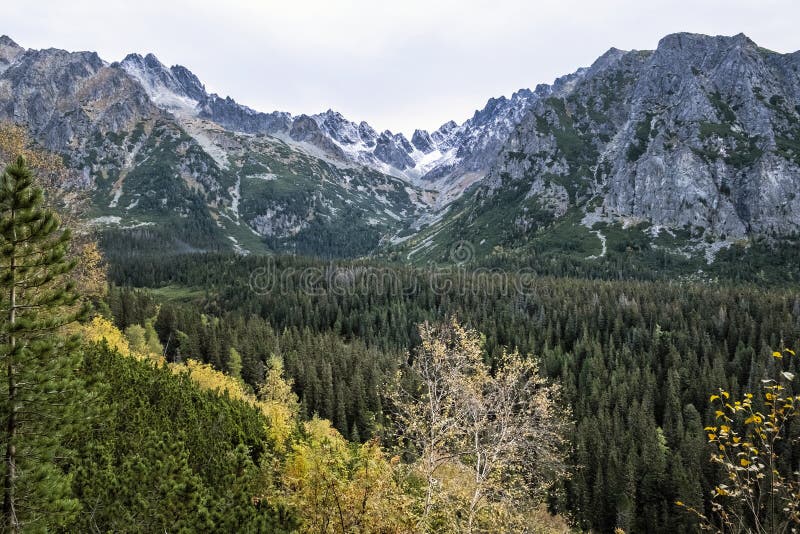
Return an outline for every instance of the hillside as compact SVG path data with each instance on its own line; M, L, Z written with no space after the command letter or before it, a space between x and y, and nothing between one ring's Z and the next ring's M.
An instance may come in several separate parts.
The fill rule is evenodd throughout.
M800 53L782 55L759 47L745 36L713 37L690 34L673 34L662 39L654 51L623 51L612 48L590 67L576 72L568 83L536 102L516 127L497 160L473 191L454 204L447 214L403 244L409 258L443 259L452 243L466 239L480 256L493 253L495 247L518 249L523 256L543 242L566 238L582 256L601 257L627 228L628 240L642 240L648 249L666 249L676 256L705 257L711 262L720 249L747 245L763 238L796 238L800 221L796 198L800 184L800 149Z
M331 110L306 114L258 111L209 91L190 69L135 52L111 63L92 52L26 49L0 36L0 395L3 495L0 530L12 532L210 532L419 533L788 531L800 522L800 293L800 53L781 54L761 48L743 34L727 37L682 33L665 36L653 51L611 49L592 64L545 84L492 99L468 119L410 135L375 128Z
M384 235L394 232L418 214L427 193L412 185L363 165L340 161L311 150L304 151L276 137L228 130L198 114L182 114L173 105L190 97L162 91L136 75L130 55L122 64L105 62L94 53L57 50L24 50L6 37L0 44L0 56L8 58L0 73L0 118L23 124L45 148L61 153L74 174L68 187L88 190L92 196L88 220L103 229L120 230L144 249L184 251L237 250L243 253L283 250L334 256L363 254L375 248ZM200 83L185 69L177 71L185 82ZM345 238L337 231L344 226L353 232Z
M760 48L743 34L728 38L678 33L663 38L652 52L611 49L593 64L548 84L491 100L464 123L448 122L434 132L417 130L411 139L349 120L335 111L296 116L283 112L262 113L207 91L201 81L185 66L166 67L153 55L130 54L118 63L106 63L94 53L23 49L6 36L0 44L0 118L24 124L43 146L61 153L74 171L72 186L92 192L91 221L112 236L121 236L140 252L159 249L164 241L175 251L291 252L322 257L356 257L379 253L415 262L450 261L448 250L456 243L468 242L474 255L482 258L513 251L516 258L566 250L553 244L566 242L575 258L602 258L609 248L640 240L647 250L635 257L646 262L648 253L663 250L679 262L689 258L695 272L715 260L721 250L796 238L800 218L794 201L799 187L800 90L798 54L780 54Z

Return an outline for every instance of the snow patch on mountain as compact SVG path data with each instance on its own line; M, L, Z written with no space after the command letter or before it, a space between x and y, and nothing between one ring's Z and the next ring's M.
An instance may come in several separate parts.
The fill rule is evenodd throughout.
M196 114L199 101L189 96L181 81L177 78L172 70L168 69L153 55L149 54L144 58L137 54L130 54L119 64L127 73L141 84L154 104L169 111L182 111Z
M367 166L379 172L402 179L415 186L440 192L435 209L440 209L456 199L477 181L484 177L512 132L536 101L551 94L558 85L566 86L572 78L557 80L554 86L540 85L534 91L522 89L507 97L492 98L469 119L460 124L450 120L432 132L416 129L410 141L401 133L394 133L389 130L379 131L366 122L355 122L330 109L319 114L293 116L284 112L262 113L240 104L231 99L208 94L196 76L182 66L165 67L154 55L129 54L119 65L140 83L155 104L182 119L187 130L220 166L227 169L228 164L224 147L220 147L200 129L192 126L198 116L215 122L228 130L246 133L264 133L278 138L310 155L324 159L342 168L351 165Z

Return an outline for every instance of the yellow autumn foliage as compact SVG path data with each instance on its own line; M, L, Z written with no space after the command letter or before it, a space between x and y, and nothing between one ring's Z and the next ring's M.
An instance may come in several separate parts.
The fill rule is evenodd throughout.
M376 440L361 444L350 444L326 420L315 418L303 424L305 438L294 443L286 461L280 494L269 496L281 500L299 514L302 531L323 533L376 532L397 533L414 531L413 499L400 485L394 463L388 460Z
M62 174L66 172L62 158L54 153L43 150L35 145L24 126L6 121L0 121L0 160L9 161L20 155L24 156L29 165L34 169L37 175L47 177L53 174Z
M83 295L91 298L104 296L107 292L108 288L107 275L105 268L105 262L101 252L96 242L85 237L77 242L74 247L74 254L78 256L78 263L72 273L72 276L75 280L77 286Z
M269 422L267 430L269 435L275 442L276 448L280 451L285 450L285 444L296 424L296 415L288 405L273 401L259 400L246 389L242 381L216 370L210 365L189 359L184 363L173 363L168 365L177 374L188 373L189 377L203 389L222 395L226 394L230 397L249 404L262 412Z
M220 395L226 394L230 397L248 403L261 411L269 422L267 430L279 450L285 450L286 442L297 424L295 405L281 402L277 399L267 399L259 400L246 389L242 381L216 370L210 365L189 359L184 363L169 363L169 368L176 374L186 374L202 389L215 392ZM139 360L147 360L159 365L166 363L163 356L158 353L133 350L129 341L123 333L107 319L97 316L88 323L77 327L78 332L88 341L98 343L104 341L113 349L123 355L133 357ZM279 374L271 373L270 379L274 385L279 385L282 378ZM287 384L281 391L291 390Z
M216 392L221 395L227 394L229 397L246 402L250 403L254 400L244 389L241 383L225 374L214 369L209 365L191 359L183 363L172 363L168 366L177 374L188 373L193 382L199 385L202 389Z
M395 462L389 460L376 440L361 444L351 444L326 420L315 418L299 427L297 419L297 399L291 391L291 384L282 377L282 362L273 356L268 374L268 387L262 388L259 399L248 391L242 381L214 369L209 365L190 359L183 363L167 364L174 374L185 374L202 389L245 402L259 409L265 415L267 431L279 452L285 453L285 462L264 467L269 470L277 469L280 474L277 480L268 476L274 483L265 484L263 498L281 501L295 512L303 524L303 531L326 532L376 532L397 533L413 531L413 498L401 488ZM165 365L161 355L132 350L130 342L121 331L105 318L97 317L79 328L82 336L90 342L104 342L119 353L158 365Z
M82 337L92 343L100 343L105 341L109 347L124 355L131 355L131 350L127 339L122 332L118 329L108 320L99 316L95 316L91 321L86 324L81 325L77 328Z
M738 532L742 530L742 525L747 525L747 532L793 532L800 524L800 484L794 475L781 469L781 443L800 418L800 395L791 394L794 373L785 370L784 362L780 361L774 368L774 378L762 379L759 393L746 392L741 400L735 400L732 405L722 399L730 399L730 393L723 390L709 398L716 409L716 419L723 418L727 424L722 424L716 434L717 427L706 427L709 443L719 452L712 455L711 460L721 468L725 482L717 485L711 493L710 507L712 515L708 516L705 511L677 501L676 505L685 509L697 517L702 530ZM784 360L784 356L796 357L794 350L784 348L771 354L777 360ZM753 403L757 394L760 403Z
M75 329L89 342L104 342L118 352L156 366L166 366L177 375L186 376L202 389L246 403L258 409L265 417L265 427L277 454L262 463L262 483L253 498L254 503L261 500L286 508L299 522L299 531L326 534L355 532L393 534L420 532L420 499L424 498L417 470L396 457L390 458L375 439L362 444L348 442L327 420L316 418L302 423L298 421L298 402L290 381L284 377L282 360L275 356L269 357L265 383L255 396L240 378L227 375L206 364L189 359L182 363L166 363L161 354L152 351L153 344L134 342L104 317L96 317L88 323ZM481 519L502 529L514 524L519 515L525 517L533 532L568 532L567 524L540 508L517 510L512 514L502 506L489 506L481 510ZM442 515L456 526L460 521L456 516L468 501L475 484L469 471L461 462L450 462L441 469L440 477L453 496L452 511Z
M144 360L149 359L156 363L163 363L164 359L161 354L149 353L133 350L130 345L129 341L122 331L121 331L107 319L103 317L97 316L87 323L78 327L78 331L84 338L91 342L98 343L105 341L110 347L123 355L133 357L140 360Z

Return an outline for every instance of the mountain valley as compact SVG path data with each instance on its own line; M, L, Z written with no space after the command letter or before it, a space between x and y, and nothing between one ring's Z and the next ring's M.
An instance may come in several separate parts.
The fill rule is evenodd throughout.
M800 225L800 72L800 53L778 54L759 47L743 34L727 38L675 33L662 39L655 51L610 50L591 65L543 86L492 99L461 125L451 120L432 132L417 129L410 138L349 120L335 111L295 116L285 112L262 113L207 91L201 81L184 66L165 67L154 55L129 54L121 62L107 63L94 53L23 49L8 37L0 38L0 118L26 124L37 141L63 155L74 175L71 186L91 191L90 221L109 235L128 235L137 250L154 250L171 241L173 251L235 250L241 253L290 252L326 258L380 256L415 262L448 262L453 243L469 243L472 256L489 259L494 255L524 257L548 251L571 253L576 259L602 259L609 248L640 250L691 260L691 269L712 263L720 250L796 239Z

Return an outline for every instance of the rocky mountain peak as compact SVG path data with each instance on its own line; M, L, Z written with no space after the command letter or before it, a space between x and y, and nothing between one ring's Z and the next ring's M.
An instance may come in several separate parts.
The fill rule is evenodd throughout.
M0 48L11 48L21 50L25 50L7 35L2 35L0 38Z
M343 158L344 154L341 148L329 137L325 133L315 118L307 115L300 115L292 121L289 137L296 142L303 142L316 147L328 154Z
M412 135L411 144L419 150L425 154L431 153L434 149L434 143L429 133L425 130L416 129Z
M498 108L504 105L508 100L505 96L501 96L496 98L494 97L490 98L487 102L485 106L482 110L476 110L473 115L473 120L480 120L481 117L490 115L496 112Z
M156 56L152 53L148 53L144 58L144 63L147 67L155 69L164 69L165 67Z
M0 36L0 74L23 53L25 52L25 49L20 46L6 35Z
M677 32L665 36L659 40L656 50L688 50L693 52L699 49L718 49L720 48L729 49L737 47L751 47L756 48L757 46L752 40L743 33L741 33L731 36L725 36L719 35L715 36L686 32Z
M518 90L513 93L511 99L512 101L531 98L530 97L534 96L534 92L527 88L523 88Z
M18 54L14 61L0 71L0 118L26 124L32 135L47 148L60 151L71 150L78 152L108 132L116 132L130 128L138 121L158 114L157 108L152 105L145 92L121 69L108 66L95 52L69 52L53 48L41 50L29 50Z
M126 56L120 64L122 68L142 85L155 104L171 111L181 110L194 112L200 101L205 99L207 95L202 85L194 74L183 67L177 67L167 68L154 54L150 53L143 57L139 54L133 53Z
M59 74L58 82L61 86L58 90L71 91L76 91L76 85L83 79L92 75L105 66L105 62L94 52L69 52L62 50L52 48L40 50L28 50L23 53L18 54L2 75L9 79L31 81L38 78L51 76L55 73Z
M516 122L522 112L523 114L528 104L536 96L533 92L527 89L520 89L512 94L510 99L503 96L489 99L484 108L480 110L476 110L471 120L472 126L484 125L492 123L500 118Z
M375 146L375 140L377 136L377 133L371 125L364 121L360 122L358 127L359 135L362 140L369 149Z
M533 229L532 217L544 209L557 218L572 209L586 209L588 199L595 199L605 215L638 218L663 227L708 229L712 235L734 237L800 232L800 210L793 200L800 189L800 53L780 54L760 48L744 34L727 37L680 33L665 36L652 51L609 49L591 65L546 84L491 98L465 122L448 121L432 132L417 128L411 137L356 122L331 109L315 115L294 116L283 112L262 113L217 94L208 94L200 79L184 66L167 67L154 55L131 54L110 67L96 53L24 49L5 36L0 39L0 117L28 124L35 137L49 147L67 152L77 150L87 163L92 161L91 150L99 148L125 162L127 145L115 146L109 132L124 132L165 121L186 132L222 166L238 132L276 136L281 141L255 136L238 136L242 143L289 144L288 150L329 161L337 168L368 168L393 177L400 184L438 191L428 207L435 212L477 185L474 198L485 198L513 182L527 203L515 224ZM497 209L513 211L515 207L504 204Z
M490 99L484 107L461 125L451 120L432 133L422 130L416 131L411 142L402 134L386 130L379 134L369 123L351 121L331 108L320 114L295 117L283 112L262 113L240 104L231 98L208 94L200 80L187 68L177 65L168 68L152 53L143 56L133 52L116 65L138 83L156 106L179 116L206 118L232 131L275 135L300 144L317 156L320 152L346 162L370 166L379 171L414 181L430 175L432 180L464 172L485 171L510 131L530 105L540 94L522 88L509 98L505 96Z
M455 121L451 120L443 124L436 130L432 133L430 135L434 142L440 145L446 144L452 133L458 128L458 124Z
M378 136L376 143L376 147L373 154L381 161L401 171L414 167L415 163L409 154L414 150L402 134L393 134L390 130L386 130Z
M455 121L451 120L441 125L436 131L437 133L446 134L458 127L458 125Z
M329 108L324 112L318 115L320 116L327 117L333 120L340 121L340 122L345 120L342 114L330 108Z
M180 65L175 65L169 68L173 75L187 96L199 102L203 100L207 97L207 93L205 87L195 74L185 67Z
M598 58L587 70L587 75L593 76L615 64L623 58L628 52L614 47L612 47Z
M322 130L332 137L336 141L345 145L352 145L361 142L361 135L359 125L346 119L341 113L329 109L325 112L317 115L313 117L317 122Z
M800 63L794 55L766 51L743 34L731 36L708 36L689 33L677 33L663 37L654 51L609 50L590 67L562 78L553 85L553 98L540 98L515 131L485 183L488 191L505 187L503 180L519 180L531 189L524 193L557 216L595 196L603 201L602 213L634 218L667 228L691 228L717 239L772 235L790 235L800 229L800 209L791 201L800 189Z

